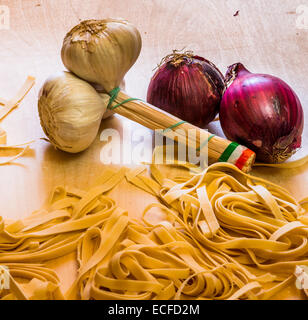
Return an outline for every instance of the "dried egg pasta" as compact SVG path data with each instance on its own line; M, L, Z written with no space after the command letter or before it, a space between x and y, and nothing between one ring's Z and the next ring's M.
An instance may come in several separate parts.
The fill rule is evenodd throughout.
M14 98L8 101L0 98L0 112L0 121L4 119L13 109L17 107L33 86L35 82L35 78L31 76L28 76L24 84L19 90ZM30 147L33 141L26 143L22 145L14 146L6 146L7 140L7 132L0 127L0 150L6 150L13 149L20 146L23 146L22 150L15 155L5 160L0 161L0 165L5 165L12 162L22 156Z
M308 231L307 198L299 203L284 189L266 180L245 174L233 165L225 163L215 164L198 174L170 179L166 178L156 166L151 165L152 179L145 174L145 168L113 170L105 170L97 185L88 191L70 190L60 187L56 188L42 209L22 220L11 222L0 221L0 263L8 266L12 280L11 290L3 290L0 296L4 299L213 299L267 299L296 281L294 271L297 265L308 265ZM151 194L156 195L160 202L151 204L144 209L141 222L130 218L127 212L119 207L105 194L125 178L131 183ZM79 269L76 279L66 294L61 292L59 279L54 271L46 266L46 262L75 251ZM152 210L160 210L163 214L159 221L153 222Z

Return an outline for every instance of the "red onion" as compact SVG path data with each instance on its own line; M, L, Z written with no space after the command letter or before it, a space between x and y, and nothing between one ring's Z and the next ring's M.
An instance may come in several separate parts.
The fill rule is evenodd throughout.
M147 101L153 105L199 127L203 127L213 120L219 111L219 106L224 88L224 77L215 65L202 57L196 56L191 52L179 53L174 50L173 54L169 55L163 59L161 64L152 78L148 88Z
M284 161L290 157L301 145L301 137L303 129L303 112L301 104L296 94L285 82L278 78L270 75L250 73L241 63L236 63L228 68L225 79L226 85L226 90L223 96L220 108L220 120L222 128L227 138L245 145L256 152L258 160L269 163L279 163Z

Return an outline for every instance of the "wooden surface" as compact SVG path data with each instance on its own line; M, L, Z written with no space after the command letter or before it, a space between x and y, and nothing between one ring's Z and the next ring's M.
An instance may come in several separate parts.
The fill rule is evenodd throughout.
M126 76L126 91L134 97L145 98L148 84L154 68L161 58L175 49L187 48L212 61L225 73L227 66L240 60L250 71L268 73L281 77L295 89L306 112L306 123L308 112L308 30L296 28L296 9L305 0L175 0L171 1L157 0L86 0L3 0L0 4L10 7L10 30L0 30L1 47L0 54L0 97L8 99L14 95L28 75L36 76L36 84L19 108L10 114L0 125L7 130L9 144L20 143L45 136L40 127L37 109L37 98L39 90L45 79L55 71L64 69L60 57L60 53L63 37L70 28L82 20L90 18L122 17L134 23L140 31L143 39L143 48L139 59ZM6 218L14 219L24 217L39 208L50 191L57 185L75 186L82 189L89 188L104 167L100 160L100 152L102 145L98 138L86 152L76 155L71 155L57 151L46 142L40 141L33 146L34 151L13 164L0 167L0 214ZM308 165L302 168L284 171L266 168L254 170L255 174L265 177L288 188L299 199L308 195ZM147 203L154 200L132 186L122 183L118 189L112 192L114 199L132 215L138 216ZM122 128L123 118L113 117L102 124L102 128ZM303 147L294 158L299 158L308 153L308 131L307 125L303 137ZM282 299L295 299L300 296L300 292L291 287L278 297ZM68 286L72 278L69 268L61 266L61 271L64 287ZM222 135L219 123L208 126L214 132ZM132 124L133 130L141 126ZM52 264L59 267L59 261ZM238 15L234 16L238 9Z

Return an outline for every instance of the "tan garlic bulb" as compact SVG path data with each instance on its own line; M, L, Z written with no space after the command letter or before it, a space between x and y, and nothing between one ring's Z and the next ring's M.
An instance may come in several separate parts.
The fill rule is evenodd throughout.
M89 147L97 135L102 118L106 110L109 100L109 96L104 94L98 94L94 88L88 83L69 72L61 72L47 79L41 89L38 104L39 114L42 128L52 144L59 149L67 152L74 153L80 152Z
M138 58L141 48L141 37L139 31L130 23L124 20L118 19L106 19L102 20L87 20L82 22L73 28L66 36L63 43L61 54L63 62L66 68L81 78L90 82L100 84L107 93L119 86L124 76Z

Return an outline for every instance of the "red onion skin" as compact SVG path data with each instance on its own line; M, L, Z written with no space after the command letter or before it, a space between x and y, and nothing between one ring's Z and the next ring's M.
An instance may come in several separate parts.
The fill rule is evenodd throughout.
M165 62L155 73L150 82L147 94L147 102L163 110L199 127L203 127L213 120L218 113L224 87L224 78L220 71L213 64L204 58L197 56L191 57L184 57L180 60Z
M284 161L290 157L297 149L301 147L301 137L303 130L304 121L303 110L299 99L295 93L285 82L278 78L270 75L250 73L242 64L238 63L229 67L226 76L226 90L222 98L219 115L222 128L227 138L244 145L256 152L258 161L269 163L279 163Z

